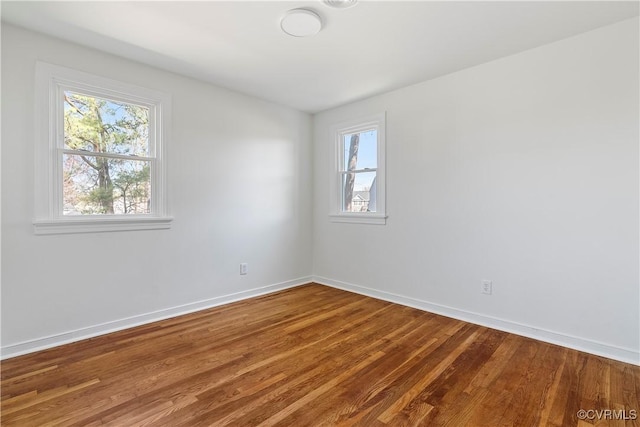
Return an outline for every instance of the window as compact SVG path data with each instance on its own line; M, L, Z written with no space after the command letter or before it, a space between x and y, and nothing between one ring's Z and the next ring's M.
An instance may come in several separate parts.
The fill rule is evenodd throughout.
M169 134L170 97L163 93L44 63L38 63L36 69L36 109L37 130L36 141L36 211L34 225L36 234L47 234L169 228L171 219L167 214L166 180L164 148Z
M385 113L358 120L350 121L332 127L332 134L335 153L331 187L331 220L337 222L348 222L378 224L385 224L386 220L385 207Z

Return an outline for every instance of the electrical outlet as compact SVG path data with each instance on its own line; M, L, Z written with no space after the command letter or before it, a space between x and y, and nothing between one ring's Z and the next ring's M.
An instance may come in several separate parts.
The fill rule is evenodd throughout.
M481 289L481 293L484 294L491 295L492 293L492 281L488 280L483 280L482 282Z
M248 264L246 263L241 263L240 266L240 275L246 275L248 272Z

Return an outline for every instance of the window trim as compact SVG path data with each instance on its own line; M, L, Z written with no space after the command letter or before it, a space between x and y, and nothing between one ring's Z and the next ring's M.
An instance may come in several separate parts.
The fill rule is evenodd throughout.
M170 134L171 98L168 94L72 69L38 61L36 65L35 128L35 196L33 225L35 234L56 234L164 229L170 228L172 219L168 213L168 204L166 174L166 148ZM65 90L77 91L83 94L144 106L150 108L149 134L154 136L149 148L149 157L152 157L153 170L151 178L151 213L146 214L84 215L64 216L62 212L62 165L59 161L65 147L60 145L64 138L63 116L64 110L61 100L61 93Z
M386 207L386 164L385 160L386 146L386 111L376 114L346 121L330 126L330 137L332 141L333 158L331 163L330 180L330 210L329 217L332 222L370 224L385 225L387 220ZM365 131L375 129L377 137L376 198L376 212L342 212L342 202L341 177L344 172L341 168L343 154L341 150L344 135Z

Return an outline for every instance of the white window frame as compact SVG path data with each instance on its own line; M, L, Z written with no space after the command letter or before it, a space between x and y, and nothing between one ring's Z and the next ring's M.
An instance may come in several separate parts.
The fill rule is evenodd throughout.
M162 229L170 228L172 219L168 213L168 204L166 174L166 148L170 134L171 98L168 94L71 69L41 62L36 62L36 98L35 113L36 124L35 157L35 213L33 222L35 234L57 234ZM78 93L143 106L149 108L149 151L151 190L150 214L107 214L85 215L63 215L62 184L62 158L64 151L64 113L63 94L65 90L71 90Z
M386 173L385 164L386 142L386 112L380 113L357 119L342 122L331 127L330 132L333 148L330 176L330 211L329 218L333 222L386 225ZM342 206L342 175L344 171L341 170L343 153L342 146L345 135L362 132L376 129L377 141L376 195L376 212L344 212Z

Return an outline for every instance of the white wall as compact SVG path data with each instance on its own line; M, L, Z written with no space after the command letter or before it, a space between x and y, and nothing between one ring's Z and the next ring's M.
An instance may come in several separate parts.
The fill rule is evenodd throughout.
M311 268L311 116L110 55L30 32L2 23L2 344L4 356L192 309L307 281ZM72 235L36 236L32 232L34 177L34 76L36 59L167 92L173 95L173 134L169 147L169 175L171 212L175 219L171 230ZM249 262L249 275L239 277L239 262Z
M5 356L306 281L312 270L318 281L625 360L639 362L639 195L638 20L635 19L314 116L312 149L312 120L308 115L163 71L2 24L2 349ZM174 114L169 177L174 224L172 230L55 236L33 236L34 69L36 58L172 93ZM389 218L386 226L329 223L329 124L343 120L387 110L387 202ZM479 293L481 279L493 279L494 295L486 296ZM238 276L238 263L249 262L249 276Z
M625 360L639 363L639 149L638 22L636 18L499 60L319 114L314 117L314 273L319 281ZM331 145L328 129L332 123L380 112L387 111L387 226L330 223L329 218L329 172ZM482 279L493 280L493 296L479 294Z

